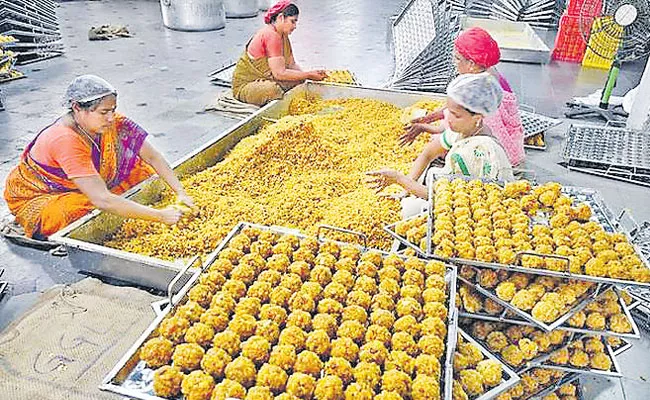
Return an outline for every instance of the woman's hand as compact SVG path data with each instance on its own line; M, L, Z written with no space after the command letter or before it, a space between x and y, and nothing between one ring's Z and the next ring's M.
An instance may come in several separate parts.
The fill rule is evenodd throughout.
M309 79L310 79L314 81L321 81L327 77L327 72L324 70L314 70L308 72Z
M383 169L376 171L372 171L365 173L371 177L367 181L370 187L378 193L387 187L393 184L400 184L401 181L405 176L401 173L397 171L389 169Z
M400 143L399 141L400 146L404 146L409 145L415 141L420 134L426 131L426 125L423 123L415 123L405 127L406 133L400 136Z
M181 218L183 214L182 210L178 207L172 206L168 206L168 207L158 210L159 214L159 221L167 225L173 225L177 223Z
M184 191L176 193L177 203L185 205L191 208L192 208L196 205L195 204L191 196L190 196L186 193Z

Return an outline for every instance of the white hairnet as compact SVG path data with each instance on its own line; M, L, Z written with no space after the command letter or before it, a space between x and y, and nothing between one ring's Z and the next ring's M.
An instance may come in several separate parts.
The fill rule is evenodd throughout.
M85 103L102 98L109 95L117 95L116 89L109 83L100 77L93 75L82 75L75 78L69 85L66 91L63 103L64 107L70 108L73 103Z
M491 114L497 110L503 97L503 91L498 81L488 73L485 72L477 74L462 74L452 80L447 89L447 96L471 112L483 115Z

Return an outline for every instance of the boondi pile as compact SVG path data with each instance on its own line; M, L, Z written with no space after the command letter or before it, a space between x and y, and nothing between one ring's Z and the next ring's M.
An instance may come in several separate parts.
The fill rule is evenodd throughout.
M119 249L169 260L207 253L214 249L230 230L240 221L297 228L309 234L316 234L318 225L327 224L362 232L369 237L369 246L387 249L391 238L382 231L382 226L399 220L400 205L396 201L376 196L365 184L365 172L387 166L406 172L427 139L422 137L414 146L399 147L398 136L403 127L400 122L401 110L389 103L365 99L344 99L323 101L314 99L293 102L291 109L292 115L263 128L256 134L240 141L220 164L182 180L186 190L194 199L198 210L193 218L175 226L136 220L128 220L106 245ZM173 203L173 195L168 191L159 206Z

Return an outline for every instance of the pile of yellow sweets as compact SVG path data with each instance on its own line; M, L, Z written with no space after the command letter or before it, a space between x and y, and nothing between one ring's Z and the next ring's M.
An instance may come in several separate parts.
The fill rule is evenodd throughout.
M483 353L480 348L465 340L459 333L456 350L453 360L454 379L452 392L454 400L465 400L477 398L491 389L501 384L503 380L501 364L497 361L487 358Z
M188 300L165 319L139 352L140 358L155 370L153 387L156 395L170 398L183 394L187 400L224 400L230 397L248 400L297 399L335 400L408 399L440 399L446 350L448 303L445 265L437 261L428 262L414 257L387 256L377 251L360 252L358 247L281 234L248 226L229 241L228 247L220 252L217 260L202 273L197 284L188 293Z
M322 82L326 82L348 84L356 85L357 83L355 78L353 74L348 70L327 70L327 77Z
M365 184L367 171L388 167L406 172L422 148L427 138L421 137L413 146L401 147L397 142L403 127L400 120L402 110L388 103L366 99L344 99L336 100L298 99L291 104L291 115L264 127L256 134L241 140L222 161L210 168L182 180L186 190L194 199L197 207L195 215L182 223L171 227L141 220L128 220L105 245L126 251L169 260L184 258L212 251L235 225L241 221L299 229L314 236L320 223L358 231L367 235L370 247L388 249L391 243L390 236L383 231L382 227L400 219L400 203L394 200L378 196ZM165 198L157 206L161 207L175 202L172 193L166 191ZM336 240L344 237L330 236Z
M506 184L503 188L493 183L485 184L479 180L467 181L458 178L451 182L445 178L435 182L434 231L432 242L435 247L434 254L445 258L456 257L492 263L516 264L518 252L532 252L542 255L556 255L569 259L570 263L565 260L533 255L523 255L521 265L529 268L567 271L567 266L571 273L650 283L650 269L645 266L623 233L607 233L598 222L590 221L592 214L590 207L584 203L574 205L572 199L561 193L561 184L549 183L533 188L528 181L518 181ZM546 213L549 225L533 222L538 213Z

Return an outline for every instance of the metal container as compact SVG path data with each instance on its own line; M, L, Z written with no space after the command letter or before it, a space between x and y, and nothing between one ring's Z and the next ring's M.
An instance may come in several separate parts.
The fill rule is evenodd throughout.
M510 21L463 17L461 24L463 29L467 29L473 27L479 27L487 30L497 43L501 52L501 61L511 61L515 62L544 64L549 62L550 56L550 50L527 22L516 22Z
M259 10L264 11L266 11L272 7L276 2L276 0L259 0Z
M95 210L52 236L50 240L66 245L70 260L74 268L97 275L110 277L148 287L164 290L183 263L182 259L173 262L140 255L107 247L103 245L121 226L125 219L115 215ZM216 136L207 143L174 164L173 169L180 178L202 171L218 163L242 138L254 134L270 118L280 118L288 114L289 106L294 98L309 96L318 96L324 99L346 98L350 97L365 98L389 102L401 108L411 105L418 101L431 98L444 99L442 96L422 93L310 82L295 88L286 94L283 99L270 103L249 117L239 122L230 129ZM166 185L157 178L153 177L126 192L124 196L141 204L153 204L160 200L162 191Z
M226 17L223 0L160 0L163 19L163 24L169 29L185 31L207 31L221 29L225 27Z
M227 18L245 18L256 17L259 11L259 7L258 0L224 0L223 2L225 6L225 13Z

